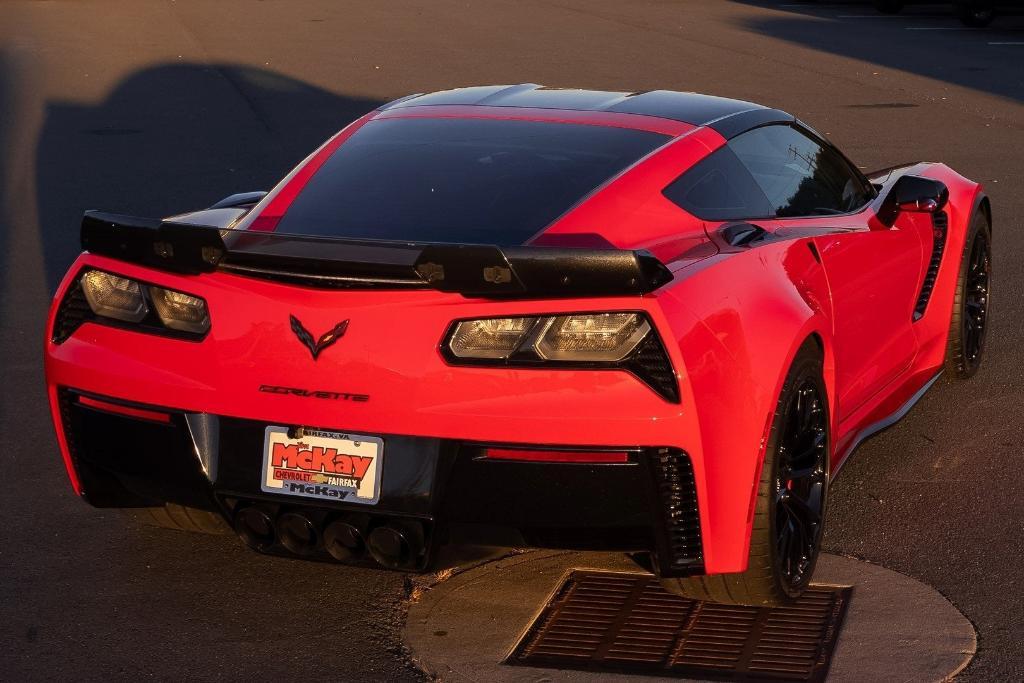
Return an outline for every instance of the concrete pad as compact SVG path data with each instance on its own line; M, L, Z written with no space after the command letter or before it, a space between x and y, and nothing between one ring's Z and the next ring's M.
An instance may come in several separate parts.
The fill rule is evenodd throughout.
M594 569L640 573L639 568L621 554L535 551L488 561L456 574L445 572L442 580L420 595L410 607L403 637L417 665L443 681L616 681L639 677L501 665L571 569ZM976 651L976 636L972 624L937 591L907 576L868 563L833 555L822 555L815 574L816 583L854 586L843 628L832 660L829 681L944 681L967 666ZM643 680L681 680L643 676Z

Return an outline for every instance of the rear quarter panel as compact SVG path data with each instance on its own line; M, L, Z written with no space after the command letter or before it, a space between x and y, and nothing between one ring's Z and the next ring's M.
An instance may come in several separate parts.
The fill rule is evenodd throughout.
M707 572L711 573L743 571L747 563L754 497L763 462L765 442L779 392L793 358L803 343L814 334L820 341L830 402L834 400L834 366L832 358L831 306L825 274L808 246L808 238L771 242L750 249L720 254L694 266L664 296L667 322L679 348L693 403L682 408L696 412L701 439L694 458L701 496Z

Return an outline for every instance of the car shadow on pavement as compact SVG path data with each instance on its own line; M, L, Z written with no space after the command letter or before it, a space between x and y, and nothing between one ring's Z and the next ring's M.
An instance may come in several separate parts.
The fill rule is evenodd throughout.
M122 80L103 101L94 106L62 101L47 102L37 148L36 175L39 226L45 257L46 280L51 292L79 250L78 236L81 213L90 208L155 218L201 208L235 192L268 189L335 131L383 102L339 95L272 71L231 64L173 64L144 69Z
M741 28L809 48L878 65L887 69L911 73L948 83L1024 102L1024 15L999 16L992 25L983 29L969 29L961 25L946 6L939 4L909 5L901 15L884 15L876 12L870 3L823 3L781 4L765 0L732 0L741 4L777 10L775 14L741 20Z
M1 665L10 680L75 677L100 680L152 677L308 678L329 667L336 675L359 680L421 678L403 658L396 633L405 576L356 567L349 568L254 555L232 537L197 536L130 524L113 511L88 508L72 494L55 446L42 386L41 347L47 300L79 249L81 212L92 207L156 217L205 206L235 191L268 188L328 136L381 102L342 96L271 71L236 65L172 64L139 70L121 81L96 104L41 100L31 63L0 52L0 244L0 341L5 385L16 388L0 398L0 429L21 435L3 453L10 468L9 488L0 503L5 523L0 535L0 633L7 643ZM374 647L360 649L360 638L372 639Z

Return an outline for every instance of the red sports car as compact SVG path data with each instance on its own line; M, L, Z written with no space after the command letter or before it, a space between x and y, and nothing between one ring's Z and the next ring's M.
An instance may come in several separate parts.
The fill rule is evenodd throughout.
M828 484L860 441L902 417L943 371L969 378L979 367L984 348L991 267L991 208L979 185L936 163L914 163L864 175L821 135L783 111L729 99L666 90L626 94L517 85L467 88L404 98L369 113L327 141L268 193L233 195L208 209L156 221L88 211L82 223L83 252L58 288L46 333L46 377L58 440L74 491L94 506L148 509L181 527L205 527L222 519L257 551L423 571L440 545L467 543L627 551L654 570L670 590L695 597L746 604L779 604L800 595L811 578L821 542Z

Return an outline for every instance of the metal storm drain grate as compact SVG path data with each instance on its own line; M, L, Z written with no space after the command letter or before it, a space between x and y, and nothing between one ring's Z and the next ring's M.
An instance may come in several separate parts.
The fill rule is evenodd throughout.
M691 600L668 594L651 575L576 570L568 577L505 663L513 665L739 681L825 681L852 588L814 585L795 605L777 608L741 607Z

